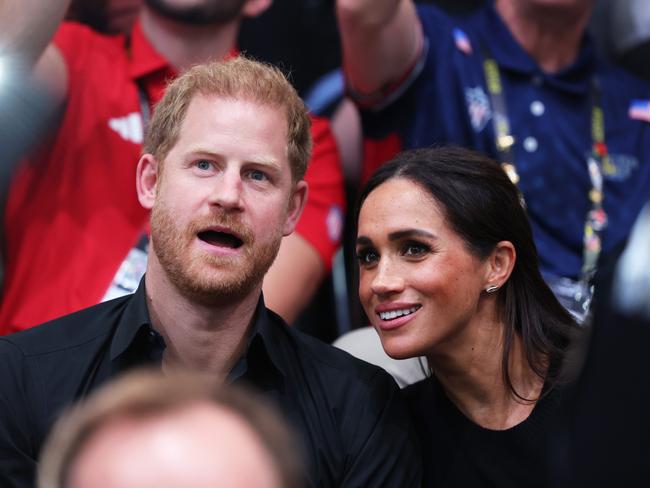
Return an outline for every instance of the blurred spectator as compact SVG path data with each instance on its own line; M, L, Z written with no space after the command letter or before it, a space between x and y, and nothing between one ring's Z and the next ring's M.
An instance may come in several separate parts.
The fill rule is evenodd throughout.
M153 372L139 372L129 374L99 390L60 419L55 426L44 448L39 467L38 488L117 488L172 487L197 488L210 486L224 488L298 488L304 485L304 476L299 458L296 441L277 412L251 392L216 384L207 377L176 373L168 377Z
M597 0L592 22L593 30L600 49L611 59L636 75L650 81L650 65L647 61L650 56L650 4L645 0Z
M136 20L143 0L73 0L66 15L66 20L74 21L86 24L99 32L109 34L128 33Z
M34 63L35 77L46 81L63 110L57 133L16 171L12 181L5 214L6 264L0 316L0 333L12 332L135 290L146 265L147 214L137 202L132 182L150 106L160 98L167 81L185 68L206 59L223 59L233 53L239 24L245 16L256 16L267 8L271 0L250 0L224 3L219 0L201 0L191 7L181 0L149 0L142 5L138 21L128 35L106 37L76 23L60 23L69 3L63 0L50 1L45 9L38 1L4 1L0 6L0 37L17 54ZM326 119L313 118L314 152L306 179L310 186L309 202L296 233L286 238L264 287L269 305L291 323L308 303L331 266L332 257L339 244L344 202L342 179L336 145Z
M599 60L585 30L592 8L593 0L496 0L465 19L452 19L433 6L416 7L411 0L337 0L346 72L350 89L363 109L366 175L401 148L422 147L437 143L454 143L479 150L507 163L505 167L522 192L533 227L543 273L561 302L578 318L583 320L591 299L591 280L600 251L608 252L624 241L650 190L650 86Z
M583 368L579 372L578 381L568 396L563 416L554 430L555 441L551 449L554 461L554 478L550 486L564 488L580 486L643 486L650 477L650 423L647 418L650 405L650 383L648 379L648 345L650 338L650 202L642 212L626 246L606 257L599 269L594 307L594 321Z
M4 256L5 251L4 224L3 220L7 194L14 169L21 159L48 131L55 120L55 107L53 101L43 87L31 82L30 78L12 58L0 55L0 146L2 150L0 156L0 256ZM4 258L0 264L0 284L4 273Z

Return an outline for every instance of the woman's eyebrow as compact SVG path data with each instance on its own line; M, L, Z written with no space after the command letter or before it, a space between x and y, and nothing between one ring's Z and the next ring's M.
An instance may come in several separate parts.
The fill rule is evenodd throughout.
M372 240L369 238L365 236L358 236L356 240L356 244L358 245L367 246L372 244Z
M403 230L396 231L388 234L388 240L393 241L398 240L410 237L423 237L433 239L438 238L433 234L427 231L419 229L405 229Z

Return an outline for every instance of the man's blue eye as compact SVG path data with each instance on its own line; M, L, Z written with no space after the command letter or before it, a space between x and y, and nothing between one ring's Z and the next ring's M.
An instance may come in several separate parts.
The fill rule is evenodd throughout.
M198 160L196 164L197 168L201 170L208 170L211 168L211 164L209 161L205 160Z
M262 181L266 179L266 174L263 172L258 170L254 170L250 172L250 175L251 179L258 181Z

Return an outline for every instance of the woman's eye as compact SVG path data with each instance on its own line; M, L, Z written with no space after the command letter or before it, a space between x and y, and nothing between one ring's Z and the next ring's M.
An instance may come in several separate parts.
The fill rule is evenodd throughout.
M197 168L203 171L207 171L207 170L211 169L212 166L210 162L206 160L198 160L195 164Z
M404 245L403 250L403 255L412 257L416 256L420 256L424 254L429 251L429 247L423 244L413 242L409 242Z
M378 254L372 249L363 249L358 251L357 252L357 259L361 265L366 265L371 264L378 260Z

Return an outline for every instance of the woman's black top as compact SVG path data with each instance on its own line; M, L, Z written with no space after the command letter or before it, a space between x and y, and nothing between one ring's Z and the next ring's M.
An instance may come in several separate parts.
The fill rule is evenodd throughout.
M421 445L423 458L423 487L526 487L549 486L550 445L554 417L558 413L559 395L556 390L540 400L526 420L508 430L496 431L483 428L471 421L450 401L439 382L432 376L402 390L411 411Z

